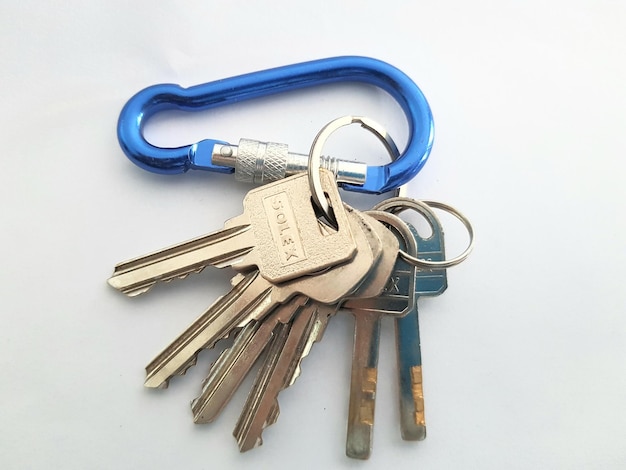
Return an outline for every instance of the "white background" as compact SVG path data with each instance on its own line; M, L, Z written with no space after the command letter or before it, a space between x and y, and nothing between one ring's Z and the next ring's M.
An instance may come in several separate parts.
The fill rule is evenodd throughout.
M153 2L145 1L43 2L8 0L0 5L0 192L2 198L0 352L0 465L3 469L278 468L384 468L577 469L617 469L626 466L626 421L625 210L626 8L621 1L360 2ZM427 96L435 116L436 136L431 159L410 185L411 196L445 201L462 209L475 224L478 245L467 263L449 271L449 289L442 297L420 301L428 439L416 444L399 439L392 321L384 322L374 452L366 464L344 457L352 320L345 312L332 320L323 342L314 347L296 384L280 395L281 419L264 432L264 446L240 455L231 433L247 391L242 390L215 424L194 426L188 406L217 351L203 352L198 365L163 392L143 389L143 366L228 287L229 270L206 269L205 273L153 289L148 295L129 300L105 284L117 262L220 228L225 219L238 214L247 187L224 175L194 172L176 177L157 176L141 170L126 159L116 140L116 120L125 101L144 86L164 82L190 85L295 62L348 54L371 56L394 64L413 78ZM329 120L345 114L363 114L380 121L403 146L407 133L404 118L392 99L370 87L347 84L311 89L194 115L172 114L155 118L145 130L150 141L167 147L211 137L236 142L241 137L288 142L294 151L307 152L314 134ZM381 164L385 158L376 140L356 128L337 138L331 153ZM461 229L447 219L449 255L461 249L465 240ZM345 199L363 209L375 198L351 194Z

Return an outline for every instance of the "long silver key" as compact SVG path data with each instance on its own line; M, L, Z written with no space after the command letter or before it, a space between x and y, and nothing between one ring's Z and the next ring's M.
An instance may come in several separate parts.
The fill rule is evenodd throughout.
M358 248L355 257L348 262L329 269L315 276L305 276L277 285L260 276L259 271L253 271L247 274L226 295L219 299L172 343L146 367L147 377L144 386L162 388L167 386L168 381L173 375L185 372L195 361L197 353L202 349L212 347L216 341L225 337L233 328L244 327L248 322L261 319L276 307L298 294L313 298L323 303L335 303L355 289L362 281L378 258L374 252L365 230L362 226L362 221L352 208L346 211L353 236ZM323 251L323 246L316 249Z
M272 345L257 377L234 432L242 453L262 443L262 431L277 420L279 412L278 399L279 392L293 384L299 375L302 357L307 355L312 343L311 339L318 325L327 321L337 308L312 305L297 314L288 333L284 333L283 325L278 325L273 341L277 343ZM385 286L394 267L399 246L396 237L369 216L363 215L371 227L378 232L385 248L381 259L374 268L368 279L357 292L359 297L377 296Z
M231 266L240 271L248 271L256 266L264 278L274 283L283 282L348 261L355 255L357 245L352 237L346 212L341 202L336 183L329 171L321 170L322 183L334 209L338 230L334 230L319 221L312 204L306 174L298 175L251 190L243 201L244 213L226 222L222 230L119 264L115 268L113 276L108 281L110 285L132 297L147 291L157 282L186 277L190 273L198 272L210 265L218 267Z
M348 422L346 445L346 455L351 458L368 459L372 451L377 378L377 370L380 334L381 318L386 315L402 316L412 309L414 301L413 289L415 285L416 270L399 257L395 262L393 273L386 280L386 285L382 294L376 298L347 301L344 307L351 310L355 320ZM404 244L414 255L417 251L416 242L410 230L405 226L400 234ZM389 215L377 213L379 217L389 217Z
M447 289L447 277L445 268L440 270L418 270L415 288L415 299L413 307L406 316L395 320L398 376L399 380L401 436L405 440L423 440L426 436L426 428L424 412L424 401L422 381L422 367L417 299L421 296L434 296L439 295ZM432 214L422 213L428 219L432 228L432 235L428 238L422 238L413 226L409 226L416 238L420 257L426 259L434 261L445 261L444 234L438 218Z
M274 312L261 322L254 322L246 327L235 340L232 346L223 353L213 365L199 397L192 402L192 408L195 423L205 423L213 421L229 400L252 367L261 352L270 340L274 327L278 320L285 324L285 319L292 316L296 310L282 307L278 312ZM396 255L389 251L397 242L394 236L378 223L366 215L354 211L353 215L361 218L362 222L367 228L364 232L376 250L376 257L384 245L390 248L383 251L377 264L378 279L370 275L351 296L374 296L381 290L380 286L388 276ZM299 360L306 356L313 342L320 338L329 316L340 307L339 305L318 309L314 327L308 333L312 336L304 341L306 345L299 348L302 353ZM296 377L299 373L299 362L295 367Z

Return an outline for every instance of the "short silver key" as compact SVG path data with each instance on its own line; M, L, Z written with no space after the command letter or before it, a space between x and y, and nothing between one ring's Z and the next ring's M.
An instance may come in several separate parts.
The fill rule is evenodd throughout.
M380 334L381 318L387 315L402 316L412 309L414 300L413 290L415 283L416 270L400 258L395 261L393 273L387 277L384 292L376 298L347 301L344 307L351 310L355 319L348 423L346 445L346 455L351 458L368 459L372 449L377 380L377 370ZM409 249L414 255L417 251L415 239L406 225L396 220L396 226ZM372 212L380 217L391 221L395 218L386 213Z
M418 315L418 297L423 296L434 296L439 295L447 289L447 277L445 269L432 270L418 270L415 288L415 299L413 307L405 317L395 319L396 335L397 361L399 382L401 435L404 440L423 440L426 436L426 428L424 410L424 400L422 380L422 364ZM422 213L428 219L432 229L432 235L428 238L421 237L415 228L409 225L416 238L420 257L426 259L434 261L445 261L444 235L440 222L434 214Z
M200 271L209 265L220 267L231 266L240 271L247 271L257 266L263 277L274 283L283 282L348 261L355 255L356 245L351 234L346 212L341 202L336 184L329 171L321 170L320 175L324 189L333 207L338 230L331 229L318 220L312 204L306 174L294 176L252 190L245 196L243 214L226 222L222 230L119 264L115 268L113 276L108 281L110 285L131 297L148 291L158 281L166 281Z
M271 283L259 275L259 271L253 271L247 274L226 295L219 299L200 317L146 367L147 377L144 386L161 388L167 386L167 382L173 375L183 373L194 363L198 352L202 349L212 347L218 340L223 338L234 328L243 328L249 321L261 319L280 304L299 294L307 296L324 303L335 303L352 291L360 284L377 259L362 227L361 219L351 209L346 211L353 236L358 246L356 256L348 262L331 268L316 276L305 276L277 285Z
M287 308L281 306L278 312L274 312L261 322L251 322L235 340L232 346L223 353L213 365L204 385L201 395L192 402L192 408L195 423L205 423L213 421L229 400L252 367L261 352L270 340L274 327L278 320L283 320L293 315L297 308L289 308L288 303ZM383 227L374 220L358 212L352 212L352 216L360 218L365 228L364 233L368 239L372 248L373 257L381 257L377 264L384 263L388 266L394 262L389 259L388 250L382 252L382 246L396 243L394 237ZM329 316L339 308L338 305L318 310L325 312L316 322L311 334L321 337L321 331L325 326ZM369 276L352 295L376 295L381 287L371 285L375 280ZM306 355L315 339L306 339L307 347L303 347L300 360ZM388 271L382 271L382 276L388 276ZM296 371L299 375L299 362ZM378 266L378 271L383 270Z

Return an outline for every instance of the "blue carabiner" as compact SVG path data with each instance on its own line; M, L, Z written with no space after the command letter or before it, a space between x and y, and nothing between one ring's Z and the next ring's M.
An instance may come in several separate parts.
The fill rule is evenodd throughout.
M400 104L407 118L409 130L409 142L403 153L392 163L382 166L368 166L364 185L342 184L342 188L353 191L371 193L381 193L395 189L413 178L426 162L433 143L434 131L431 110L422 92L408 76L398 69L382 61L364 57L347 56L312 61L260 71L185 88L175 84L160 84L149 87L139 92L128 101L121 112L118 124L118 139L123 150L132 161L142 168L155 173L168 174L184 173L191 168L232 174L234 168L215 165L211 162L213 146L227 142L209 139L178 148L161 148L148 143L143 136L142 129L147 119L159 111L170 110L195 111L204 110L254 98L307 87L344 81L361 82L377 86L389 93Z

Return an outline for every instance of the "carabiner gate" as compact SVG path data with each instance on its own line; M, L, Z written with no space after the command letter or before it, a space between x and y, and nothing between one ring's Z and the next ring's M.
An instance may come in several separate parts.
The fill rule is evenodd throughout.
M159 84L144 89L131 98L123 108L118 123L118 137L121 147L130 160L142 168L155 173L168 174L183 173L190 169L208 170L223 173L234 173L234 168L212 163L215 149L231 145L223 141L209 139L178 148L163 148L155 146L146 141L141 132L145 123L155 113L166 110L199 111L259 97L312 86L347 81L361 82L376 86L386 91L399 103L407 118L409 130L409 140L406 148L399 158L389 164L381 166L368 166L363 184L341 184L344 189L358 192L381 193L395 189L413 178L426 162L432 146L434 133L431 110L422 92L410 78L398 69L382 61L363 57L348 56L324 59L265 70L185 88L175 84ZM342 181L356 181L348 178Z

